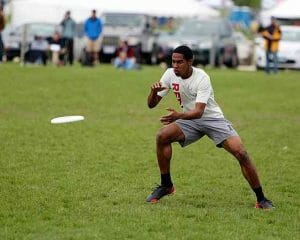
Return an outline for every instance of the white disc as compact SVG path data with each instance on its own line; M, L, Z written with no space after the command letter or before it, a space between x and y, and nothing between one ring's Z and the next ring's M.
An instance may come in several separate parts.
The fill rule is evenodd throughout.
M66 116L58 117L51 119L51 123L54 124L68 123L73 122L80 121L84 120L84 117L82 116L76 115L78 116Z

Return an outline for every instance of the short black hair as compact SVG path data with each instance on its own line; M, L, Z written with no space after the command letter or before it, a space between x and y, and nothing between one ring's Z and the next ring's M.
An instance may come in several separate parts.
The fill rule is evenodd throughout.
M176 47L173 51L173 53L178 53L183 55L184 57L184 59L189 60L193 59L193 53L191 49L188 46L183 45Z

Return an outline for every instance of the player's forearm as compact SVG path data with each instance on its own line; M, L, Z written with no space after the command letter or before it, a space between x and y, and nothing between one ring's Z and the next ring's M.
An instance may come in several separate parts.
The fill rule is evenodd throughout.
M146 102L148 102L148 106L149 108L153 108L157 105L159 101L159 97L156 92L152 91L151 91L148 97L148 101Z
M195 104L195 108L192 110L181 113L182 115L179 117L182 119L188 120L193 119L201 118L204 112L206 105L206 103L198 102Z
M185 112L180 113L178 117L180 119L188 120L201 118L203 114L203 111L201 110L195 110L197 109Z

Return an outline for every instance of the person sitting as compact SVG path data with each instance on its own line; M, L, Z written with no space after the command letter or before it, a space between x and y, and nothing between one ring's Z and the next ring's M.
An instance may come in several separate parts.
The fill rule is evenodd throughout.
M55 31L49 41L50 46L50 50L52 62L55 65L60 66L64 65L64 58L66 51L64 44L64 42L60 35L61 34L57 31Z
M130 46L129 46L127 41L123 41L120 43L120 47L117 49L116 54L117 57L115 58L113 63L116 68L133 69L137 68L135 53L134 49Z
M31 63L47 65L47 55L48 47L49 47L48 43L43 37L39 36L35 36L34 39L34 41L30 44L29 49L25 54L25 63Z

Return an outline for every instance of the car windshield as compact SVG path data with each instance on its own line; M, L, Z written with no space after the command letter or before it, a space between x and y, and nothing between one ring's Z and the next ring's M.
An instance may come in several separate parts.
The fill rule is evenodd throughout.
M206 21L187 21L189 22L184 22L183 25L180 26L176 34L182 36L193 36L197 35L210 36L214 34L218 33L218 23L216 22L210 21L212 22Z
M237 32L234 34L234 37L237 43L238 42L244 42L246 39L241 33Z
M59 27L53 24L34 23L32 24L28 24L27 33L27 37L31 38L37 35L44 37L48 37L52 35L55 31L55 30L59 30ZM14 31L15 35L21 37L24 27L24 25L17 27Z
M29 24L28 32L29 36L33 36L37 35L46 37L47 36L51 36L55 30L57 30L55 25L47 24L31 24L30 26Z
M288 41L292 41L299 42L300 40L300 31L288 30L283 30L282 33L282 40Z
M136 27L140 27L144 23L144 19L143 15L129 14L105 14L104 17L105 25L108 26L116 27L119 26Z

